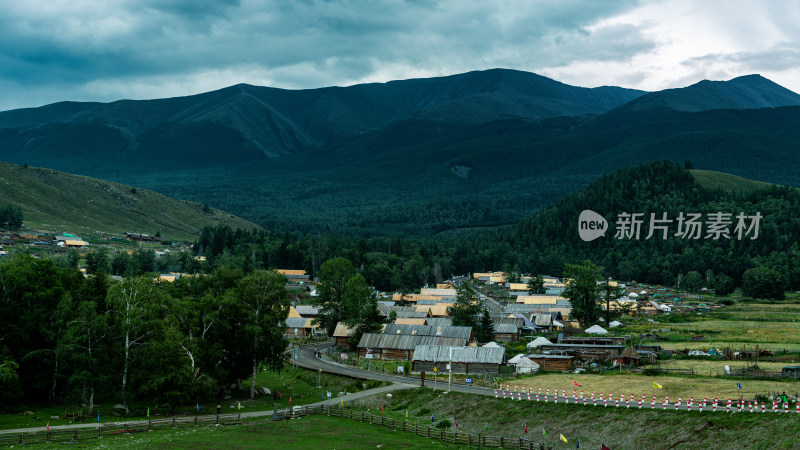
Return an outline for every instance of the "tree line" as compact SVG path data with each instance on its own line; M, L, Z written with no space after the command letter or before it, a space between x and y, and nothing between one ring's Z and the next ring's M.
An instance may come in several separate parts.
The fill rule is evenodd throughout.
M0 352L0 405L8 406L22 402L41 402L88 405L90 412L97 399L116 399L127 408L133 399L147 399L176 406L202 401L229 384L253 377L250 388L252 397L257 369L262 364L280 369L287 344L281 324L287 317L290 305L283 276L271 271L259 270L244 273L241 269L221 266L208 275L182 278L172 283L156 283L153 274L134 276L115 283L102 271L85 278L75 267L58 267L51 259L37 259L24 255L16 255L8 261L0 263Z

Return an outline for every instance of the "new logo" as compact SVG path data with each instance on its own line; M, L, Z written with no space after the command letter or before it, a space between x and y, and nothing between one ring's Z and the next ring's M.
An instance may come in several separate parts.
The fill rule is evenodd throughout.
M605 234L608 230L608 223L604 217L597 213L591 210L583 210L578 219L578 229L580 237L582 240L587 242L592 241L600 237L605 237Z

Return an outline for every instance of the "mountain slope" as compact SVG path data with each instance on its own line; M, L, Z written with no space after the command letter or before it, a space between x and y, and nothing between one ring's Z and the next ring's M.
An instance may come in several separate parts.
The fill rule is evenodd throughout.
M99 230L105 232L135 232L154 234L159 230L166 238L181 239L195 239L202 227L223 224L249 230L256 229L257 225L222 211L184 200L173 199L150 191L92 178L67 174L53 170L0 163L0 205L12 204L22 207L26 226L53 230L81 232Z

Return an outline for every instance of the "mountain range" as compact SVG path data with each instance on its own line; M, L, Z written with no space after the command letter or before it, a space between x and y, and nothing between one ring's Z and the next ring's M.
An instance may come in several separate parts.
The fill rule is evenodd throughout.
M502 226L529 214L611 170L653 160L691 161L699 168L719 170L772 183L799 185L800 95L755 74L724 81L703 81L684 88L650 92L615 87L579 88L528 72L494 69L442 77L304 90L288 90L242 84L193 96L151 100L122 100L110 103L63 102L41 107L0 112L0 160L36 165L133 184L181 198L204 202L269 226L285 229L371 234L440 232L453 229Z

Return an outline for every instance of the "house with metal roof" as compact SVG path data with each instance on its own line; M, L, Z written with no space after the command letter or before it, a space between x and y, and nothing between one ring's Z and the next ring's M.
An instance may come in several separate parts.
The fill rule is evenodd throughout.
M423 372L432 373L435 366L440 373L454 373L461 374L498 373L505 357L505 347L462 347L443 345L419 345L413 353L412 370L416 372ZM446 369L449 363L450 370Z
M465 339L470 343L474 338L472 327L454 326L442 326L420 325L387 324L383 331L384 334L401 334L418 335L437 336L459 338Z
M295 308L298 313L299 313L301 317L310 318L316 318L319 314L319 308L311 305L297 305Z
M493 323L494 331L494 341L519 341L519 330L516 324L512 323Z
M371 354L373 359L396 360L411 360L415 349L419 345L440 345L460 347L466 346L468 342L465 338L410 334L368 333L364 333L358 345L358 353L360 357L367 357L366 354Z
M285 321L285 333L287 337L304 339L309 336L316 335L319 328L319 324L312 324L313 320L312 318L287 318Z
M430 317L425 319L425 324L432 326L452 326L452 318L448 317Z

